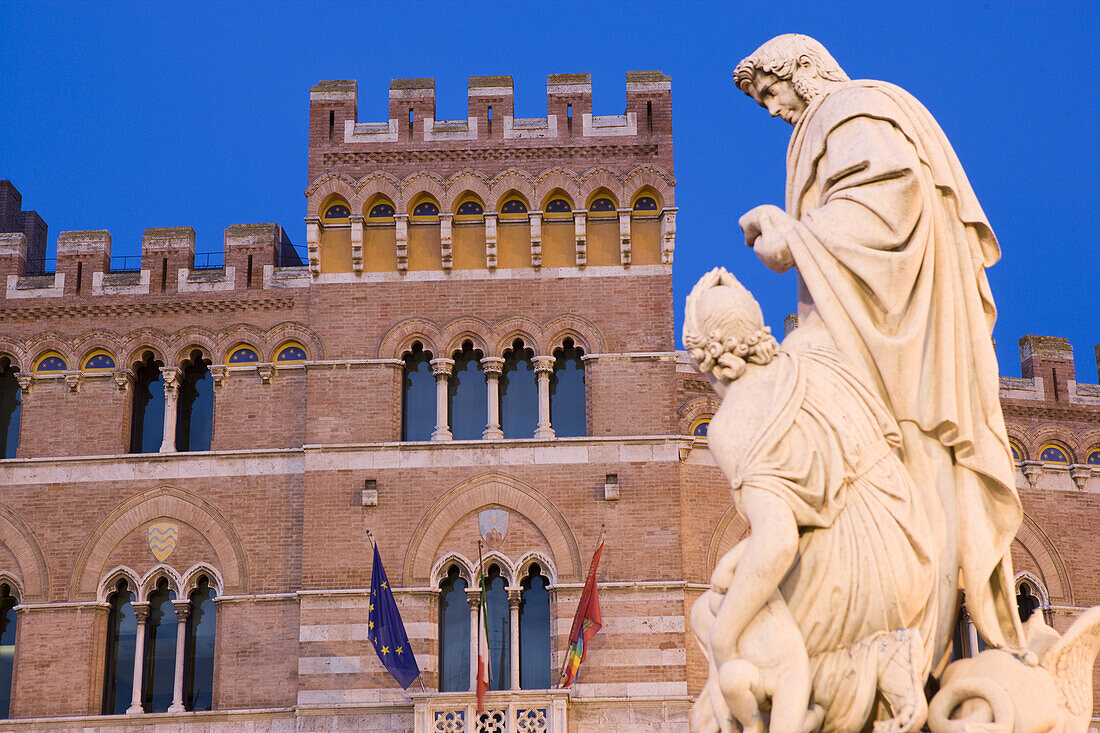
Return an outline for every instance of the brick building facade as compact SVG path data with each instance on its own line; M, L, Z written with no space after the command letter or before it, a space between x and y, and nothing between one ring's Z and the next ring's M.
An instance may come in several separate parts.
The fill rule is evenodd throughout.
M466 121L436 121L432 79L394 80L387 122L359 123L355 81L322 82L310 91L306 256L300 261L278 224L235 225L226 229L222 267L196 268L193 229L146 229L139 269L112 268L109 232L61 232L54 273L44 273L45 222L23 206L12 184L0 183L0 420L7 420L0 466L0 608L0 665L11 678L9 725L13 730L148 730L685 731L690 704L707 674L685 619L717 558L748 530L706 448L705 429L717 399L674 343L672 281L676 215L670 80L658 72L630 72L623 116L593 117L589 75L550 76L546 118L515 118L511 77L472 77ZM1100 514L1100 387L1075 382L1072 354L1062 339L1023 338L1024 378L1001 381L1027 517L1013 552L1024 598L1062 630L1083 607L1100 604L1099 543L1087 526ZM369 626L370 529L394 589L425 684L401 691L376 658ZM587 566L602 526L608 535L598 577L604 624L571 692L553 690ZM499 662L487 719L477 719L467 673L478 566L492 577L490 649Z

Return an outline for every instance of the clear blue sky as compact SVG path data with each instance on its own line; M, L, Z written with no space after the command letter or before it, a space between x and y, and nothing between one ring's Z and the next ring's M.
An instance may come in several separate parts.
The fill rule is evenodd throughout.
M744 246L736 222L741 213L759 203L783 204L784 158L790 127L769 116L735 88L730 75L737 62L768 38L783 32L804 32L821 40L853 78L882 78L907 88L933 112L951 140L1002 245L1004 259L989 272L1000 314L995 335L1003 374L1019 375L1016 340L1025 333L1068 337L1075 349L1079 382L1097 382L1094 345L1100 342L1100 248L1097 243L1099 74L1098 3L689 3L278 3L0 3L0 178L10 178L49 225L51 257L60 230L109 229L115 255L138 254L144 227L192 225L201 251L221 250L223 229L233 223L278 221L298 245L304 244L308 87L322 79L357 79L361 122L386 118L388 82L395 77L436 77L438 119L465 117L467 75L510 74L515 79L516 116L544 116L546 74L591 72L595 114L618 114L625 105L625 71L658 68L672 76L678 215L675 279L678 340L683 297L700 274L718 263L731 269L754 291L775 331L794 306L794 280L767 272Z

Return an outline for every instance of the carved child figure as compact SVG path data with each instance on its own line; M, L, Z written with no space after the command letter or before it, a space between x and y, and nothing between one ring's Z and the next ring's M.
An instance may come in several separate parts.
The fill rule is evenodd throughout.
M890 413L828 342L795 339L781 348L764 325L758 303L730 273L718 268L704 276L689 295L685 312L684 342L696 364L724 399L707 432L711 453L731 484L735 500L751 527L750 535L720 561L710 590L692 609L692 625L710 659L710 678L692 716L698 732L732 730L731 715L744 730L801 733L820 724L824 733L861 731L873 719L877 733L917 731L927 714L922 685L932 663L929 604L936 568L931 531L913 482L897 455L901 435Z

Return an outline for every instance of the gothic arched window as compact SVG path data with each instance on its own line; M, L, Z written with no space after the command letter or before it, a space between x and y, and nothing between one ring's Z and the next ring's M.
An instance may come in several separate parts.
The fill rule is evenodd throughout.
M156 360L152 352L145 352L141 361L134 366L134 379L132 408L130 453L153 453L159 451L163 440L164 414L164 379L160 369L162 362Z
M458 567L451 565L446 578L442 581L439 608L439 690L443 692L466 691L470 689L470 607L467 595L467 581L460 576Z
M481 351L474 348L472 342L466 340L461 351L455 352L453 358L455 362L448 386L449 401L449 422L454 440L472 440L481 439L487 423L487 385L481 369L480 361L483 355Z
M547 689L551 687L550 607L548 587L549 581L542 573L539 564L532 564L527 577L523 579L519 618L520 670L520 688L525 689Z
M21 390L16 377L18 369L6 358L0 358L0 458L12 458L16 457L19 435L21 412Z
M1035 611L1039 610L1042 605L1040 594L1037 589L1033 587L1031 583L1027 581L1023 581L1018 584L1016 600L1017 602L1018 611L1021 622L1026 622Z
M522 340L517 339L513 343L512 348L504 353L505 362L499 382L500 410L501 426L505 438L531 438L534 434L538 421L538 388L532 360L534 354L531 349L525 348Z
M212 690L216 623L215 590L211 587L207 578L203 576L190 596L190 609L186 628L183 689L183 702L188 711L212 710Z
M133 607L134 595L128 588L125 580L121 580L108 600L109 610L108 614L102 713L107 715L125 713L131 702L137 625Z
M430 365L432 354L424 349L420 342L415 342L410 352L405 352L402 385L402 427L401 440L406 441L426 441L430 439L436 423L436 391L435 382Z
M190 360L184 364L178 395L176 431L176 450L181 451L201 451L210 450L212 441L214 408L213 381L208 366L210 362L204 358L200 350L191 351Z
M15 609L19 599L13 594L10 586L5 583L0 585L0 718L9 718L15 652L17 617Z
M550 410L551 424L557 437L572 437L585 436L587 432L586 420L585 373L582 358L585 352L570 338L565 338L560 348L554 350L555 363L550 382Z
M175 594L169 587L166 579L160 578L154 591L149 597L149 613L145 628L142 707L145 712L166 712L172 704L177 636L177 616L174 605Z
M511 655L510 618L506 577L502 576L500 567L494 564L490 567L485 579L486 587L486 619L490 665L490 690L506 690L510 688Z

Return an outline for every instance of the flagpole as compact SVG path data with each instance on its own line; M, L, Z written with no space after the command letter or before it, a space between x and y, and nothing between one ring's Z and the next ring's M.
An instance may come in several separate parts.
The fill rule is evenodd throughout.
M567 672L571 650L571 644L567 648L559 678L559 687L564 684L567 676ZM606 532L606 525L601 523L600 531L597 538L593 552L592 559L595 560L595 554L600 548ZM593 569L590 562L589 574L591 575ZM582 589L582 602L584 599L584 592ZM586 576L585 586L587 586L588 579ZM598 586L598 582L594 581L594 585ZM578 606L578 614L581 610ZM574 676L572 683L576 681ZM583 637L583 630L580 632Z
M485 574L484 569L482 542L479 538L478 542L479 558L479 606L481 605L480 600L484 596L487 604L487 595L484 588L484 578ZM487 608L479 608L478 635L478 647L480 650L481 634L483 624L482 619L487 615ZM491 664L489 664L489 659L486 659L486 670L490 689L492 682L492 675ZM485 633L487 634L488 630L486 624ZM486 639L486 646L488 646L488 639Z

